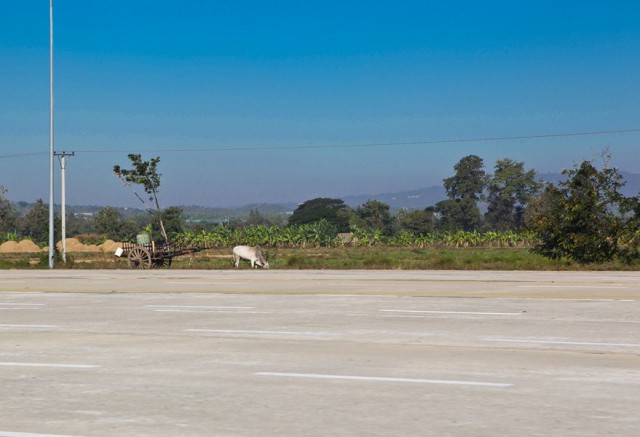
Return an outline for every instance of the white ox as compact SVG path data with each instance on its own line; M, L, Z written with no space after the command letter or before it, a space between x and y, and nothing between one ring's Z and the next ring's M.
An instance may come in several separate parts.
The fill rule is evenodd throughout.
M241 259L249 260L251 263L251 267L254 268L257 266L267 269L269 268L269 264L263 256L260 246L253 247L247 246L237 246L233 248L233 256L235 267L238 268Z

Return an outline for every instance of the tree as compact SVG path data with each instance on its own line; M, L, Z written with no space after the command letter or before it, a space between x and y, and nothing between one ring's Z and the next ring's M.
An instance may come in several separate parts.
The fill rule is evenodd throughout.
M261 214L258 208L256 207L257 208L252 208L249 213L249 215L246 221L247 226L248 225L269 225L271 224L269 220Z
M37 243L42 243L48 241L49 235L49 209L44 203L42 199L38 199L22 219L21 227L23 235L27 236Z
M114 174L127 186L131 187L134 194L143 204L150 214L153 207L149 207L145 201L138 194L133 187L134 184L142 186L150 201L155 209L160 231L166 243L170 242L169 241L163 222L162 217L161 210L158 199L158 191L160 184L160 174L157 173L157 166L160 160L159 156L148 161L143 161L140 154L129 154L128 157L134 169L123 169L118 165L114 165L113 170Z
M435 226L434 207L430 207L423 210L415 210L413 211L401 210L398 215L398 221L400 229L406 230L418 235L425 235L428 233L433 231Z
M494 174L488 181L488 210L485 216L486 226L492 230L501 231L522 228L524 211L531 198L539 191L541 184L535 180L535 170L524 171L524 163L505 158L496 162Z
M4 186L0 186L0 240L5 237L6 234L11 232L16 233L18 226L18 219L17 214L15 209L11 203L5 196L7 192Z
M638 257L637 242L631 238L637 231L637 214L638 198L626 198L618 191L625 184L616 168L606 167L599 172L590 161L583 161L581 165L563 172L567 177L566 181L560 182L558 187L548 183L543 194L532 203L531 210L527 215L527 225L538 234L540 241L533 250L549 258L567 257L581 263L603 262L618 258L630 259Z
M123 219L122 215L116 208L110 207L104 207L97 212L94 218L94 225L97 231L103 234L108 238L117 241L127 241L133 239L136 233L137 225L132 221Z
M107 206L101 209L95 214L94 223L97 231L103 234L108 238L115 240L120 239L120 234L122 226L122 217L120 212L115 208Z
M461 159L454 167L455 175L443 181L449 199L436 203L436 211L442 215L440 227L450 230L462 230L469 231L479 229L482 223L482 218L478 206L478 201L482 200L484 191L487 181L482 158L475 155L470 155Z
M289 225L299 225L317 222L324 219L337 228L338 232L347 232L349 229L348 216L343 212L348 208L341 199L323 198L316 198L303 203L293 212L288 221Z
M393 219L390 212L390 206L377 200L370 200L355 209L355 213L363 227L372 230L377 230L382 231L384 235L391 235L393 228Z
M486 175L484 169L483 159L475 155L469 155L461 159L458 163L454 165L455 175L449 178L444 179L444 186L450 199L460 200L461 199L472 199L478 201L482 199L482 194L486 184Z
M173 206L174 207L169 207L162 211L162 218L167 234L172 235L178 234L184 230L184 220L182 216L183 212L183 209L179 207ZM159 226L159 222L156 221L156 225Z

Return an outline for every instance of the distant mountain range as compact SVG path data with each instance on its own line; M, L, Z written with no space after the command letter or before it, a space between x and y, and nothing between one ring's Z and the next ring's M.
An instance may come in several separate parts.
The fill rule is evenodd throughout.
M352 207L360 206L370 200L376 200L388 204L393 211L403 208L412 210L425 208L434 205L440 201L446 199L446 192L443 186L432 186L430 187L408 191L389 193L367 194L342 196L341 199L348 205ZM219 208L199 206L182 206L185 217L194 220L204 220L214 217L246 217L252 209L257 209L262 215L281 214L290 213L296 209L298 204L294 202L273 204L251 204L235 208ZM621 171L620 173L626 183L621 192L627 196L634 196L640 194L640 174ZM67 206L67 212L81 214L93 214L103 207L95 206ZM564 175L556 173L538 175L539 180L555 183L564 180ZM142 213L142 210L134 208L118 208L125 216ZM19 212L25 213L32 205L25 202L17 202L15 205Z
M342 198L349 206L356 207L372 199L378 200L389 205L393 211L401 208L414 209L422 209L435 204L447 198L445 190L443 186L432 186L432 187L402 192L365 195L354 195L346 196ZM620 173L626 183L621 192L627 196L634 196L640 194L640 174L621 171ZM564 175L558 173L538 174L538 179L546 182L557 183L565 179Z
M626 183L620 191L623 195L628 196L635 196L640 194L640 174L630 173L631 172L620 171L620 174ZM538 178L544 181L555 183L565 180L565 176L561 174L557 173L551 173L547 174L542 174L538 175Z
M342 197L345 203L352 207L356 207L365 203L370 200L376 200L388 204L392 210L404 208L409 209L422 209L434 205L440 201L446 199L446 192L443 186L434 186L426 188L393 193L383 193L367 195L353 195Z

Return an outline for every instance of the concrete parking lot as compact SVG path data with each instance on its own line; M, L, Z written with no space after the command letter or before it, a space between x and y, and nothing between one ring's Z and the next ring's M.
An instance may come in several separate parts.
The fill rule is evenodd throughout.
M640 435L640 273L305 271L0 271L0 436L48 435L75 436L149 435L157 436L308 435Z

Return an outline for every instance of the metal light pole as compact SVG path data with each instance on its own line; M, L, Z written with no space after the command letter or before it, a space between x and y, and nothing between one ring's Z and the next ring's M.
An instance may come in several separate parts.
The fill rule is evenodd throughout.
M62 256L62 261L66 263L66 196L66 184L65 179L66 161L65 157L70 156L68 157L74 156L74 152L66 152L55 152L54 155L58 156L60 162L61 172L61 234Z
M54 266L54 208L54 123L54 103L53 80L53 0L50 0L50 55L50 104L49 147L50 151L49 168L49 267L51 270Z

